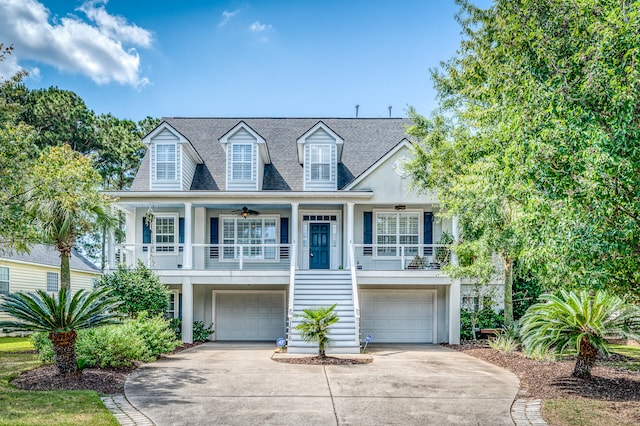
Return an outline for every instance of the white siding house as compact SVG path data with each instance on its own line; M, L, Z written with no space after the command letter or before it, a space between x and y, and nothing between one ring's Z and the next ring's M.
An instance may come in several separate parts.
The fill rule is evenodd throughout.
M316 349L302 341L295 331L296 315L306 307L336 304L340 320L331 330L332 352L357 353L364 336L371 334L374 342L459 343L460 283L442 272L441 265L451 260L445 247L436 243L444 231L457 236L456 221L437 220L438 202L433 194L419 195L410 189L409 180L401 165L412 155L404 119L275 118L167 118L143 140L149 148L130 191L110 192L119 199L118 208L126 214L126 243L112 249L111 268L119 261L133 265L139 259L155 270L172 292L171 315L183 318L183 341L192 341L192 320L214 325L213 340L271 341L285 336L290 352L312 352ZM158 147L176 145L173 176L170 155L158 154ZM158 176L176 179L170 185Z

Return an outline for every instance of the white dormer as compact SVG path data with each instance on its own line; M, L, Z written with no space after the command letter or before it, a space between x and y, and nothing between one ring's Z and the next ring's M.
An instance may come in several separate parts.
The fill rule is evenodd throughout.
M196 164L203 164L202 160L189 141L179 132L167 123L163 122L142 139L143 143L148 146L150 155L150 190L189 190L195 173Z
M327 125L320 121L297 140L298 154L298 161L303 165L304 171L304 191L314 191L337 190L337 165L341 161L342 149L344 141L341 137L330 129Z
M271 163L265 139L263 138L242 120L234 127L219 139L226 154L226 189L236 191L250 191L261 190L264 172L264 166Z

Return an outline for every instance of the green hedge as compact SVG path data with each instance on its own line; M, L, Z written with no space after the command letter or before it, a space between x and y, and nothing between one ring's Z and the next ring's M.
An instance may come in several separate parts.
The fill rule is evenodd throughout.
M76 346L76 351L80 367L126 367L132 365L136 361L148 362L154 360L162 353L168 353L180 344L172 330L169 321L159 316L149 317L145 313L134 319L125 321L121 324L98 327L79 331ZM39 359L44 362L53 362L54 356L52 344L45 333L37 333L31 337L38 354Z

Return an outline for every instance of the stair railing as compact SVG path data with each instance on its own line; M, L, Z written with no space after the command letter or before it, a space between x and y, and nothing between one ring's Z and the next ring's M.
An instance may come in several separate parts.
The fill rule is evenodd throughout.
M355 259L355 249L354 245L350 240L349 247L349 254L350 266L352 289L352 296L354 312L355 332L355 341L356 345L360 346L360 312L358 291L357 280L357 271Z
M292 338L292 329L294 310L294 297L295 293L294 291L296 271L296 256L297 252L295 243L292 243L290 250L290 271L289 292L288 315L288 323L287 342L290 343Z

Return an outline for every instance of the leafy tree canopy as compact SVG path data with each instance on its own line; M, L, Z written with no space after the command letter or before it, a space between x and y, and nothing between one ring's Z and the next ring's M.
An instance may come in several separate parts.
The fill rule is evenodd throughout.
M128 269L125 265L120 264L116 271L102 276L97 286L112 289L112 294L123 302L119 308L122 312L134 317L139 313L145 311L150 315L163 315L168 308L168 292L165 286L161 284L158 276L149 269L139 261L135 269Z

